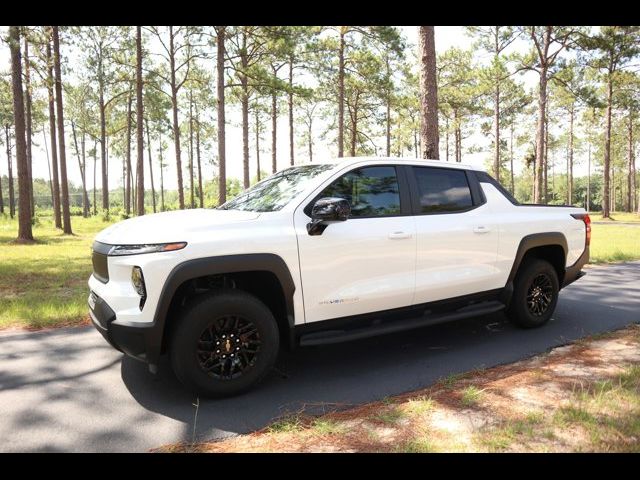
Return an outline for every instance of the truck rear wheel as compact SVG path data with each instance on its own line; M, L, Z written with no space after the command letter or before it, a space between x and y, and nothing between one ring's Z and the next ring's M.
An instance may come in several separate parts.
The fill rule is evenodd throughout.
M510 320L517 325L524 328L533 328L541 326L548 322L555 310L558 298L559 287L558 276L553 266L545 260L532 258L522 264L515 278L513 295L507 313Z
M257 298L241 290L220 290L194 300L183 314L176 329L172 333L170 348L170 357L173 369L177 377L186 387L199 394L218 397L235 395L247 390L260 381L274 365L279 349L279 335L276 321L271 311Z

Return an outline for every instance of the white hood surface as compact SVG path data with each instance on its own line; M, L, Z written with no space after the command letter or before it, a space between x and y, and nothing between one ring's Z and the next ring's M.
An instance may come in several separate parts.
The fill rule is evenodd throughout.
M121 221L103 230L96 236L96 240L103 243L129 245L187 241L205 231L211 231L213 227L222 227L226 225L253 220L259 217L259 213L255 212L232 210L198 209L182 210L150 214Z

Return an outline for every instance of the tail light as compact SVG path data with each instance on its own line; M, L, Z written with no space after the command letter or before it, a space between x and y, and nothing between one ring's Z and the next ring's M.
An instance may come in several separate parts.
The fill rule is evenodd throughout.
M575 214L571 214L572 217L576 219L581 220L584 222L586 230L586 244L587 248L590 244L591 234L591 221L588 213L577 213Z

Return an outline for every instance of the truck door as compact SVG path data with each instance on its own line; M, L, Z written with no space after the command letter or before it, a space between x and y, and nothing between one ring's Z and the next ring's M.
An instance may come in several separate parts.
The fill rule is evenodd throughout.
M298 242L301 275L306 323L386 310L410 305L413 297L415 276L416 238L415 222L411 214L409 190L403 166L376 165L357 168L341 175L319 191L310 202L302 205L296 210L294 219ZM329 224L321 235L309 235L306 226L310 221L311 208L316 199L336 196L350 201L351 215L347 221Z

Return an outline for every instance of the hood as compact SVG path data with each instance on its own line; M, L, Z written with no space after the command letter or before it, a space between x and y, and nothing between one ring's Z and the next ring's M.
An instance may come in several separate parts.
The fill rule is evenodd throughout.
M100 232L96 237L97 241L109 244L138 244L188 241L202 233L210 230L215 227L253 220L259 217L259 213L233 210L197 209L191 210L180 210L146 215L125 220L110 226Z

